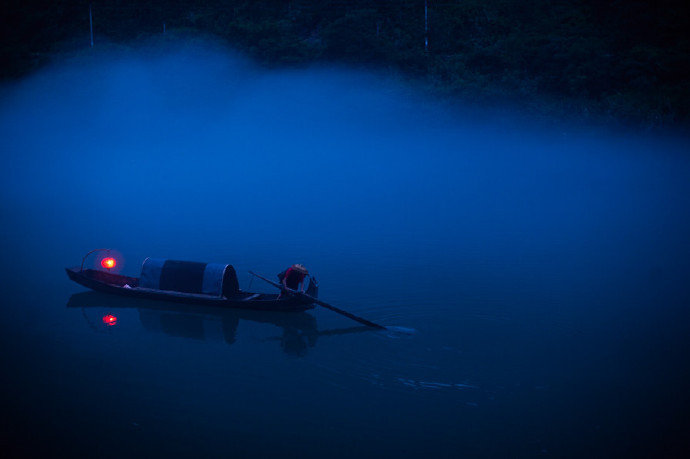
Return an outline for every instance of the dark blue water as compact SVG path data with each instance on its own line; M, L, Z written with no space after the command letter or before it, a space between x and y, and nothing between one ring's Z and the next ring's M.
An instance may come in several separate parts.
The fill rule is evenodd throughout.
M197 48L172 52L151 50L76 58L3 90L0 107L3 312L2 325L2 445L12 453L84 454L108 457L136 455L272 456L599 457L639 454L680 454L688 445L688 316L690 260L690 143L685 136L656 136L540 124L515 114L444 107L384 77L335 69L265 72L228 53ZM358 324L325 309L293 314L182 308L167 303L124 301L89 292L68 280L62 268L79 264L84 253L100 246L119 250L122 273L136 275L145 256L234 264L243 289L249 289L249 269L272 276L294 262L302 262L319 278L321 299L374 321L404 329L391 332L364 331ZM271 292L271 287L254 280L251 289ZM114 327L102 323L107 313L118 317Z

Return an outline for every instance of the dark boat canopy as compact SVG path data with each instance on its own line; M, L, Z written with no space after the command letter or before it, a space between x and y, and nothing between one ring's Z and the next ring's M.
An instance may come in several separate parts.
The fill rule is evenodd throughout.
M235 270L231 265L223 264L190 262L151 258L147 258L143 263L139 284L140 288L210 295L215 296L231 296L239 291L239 286Z

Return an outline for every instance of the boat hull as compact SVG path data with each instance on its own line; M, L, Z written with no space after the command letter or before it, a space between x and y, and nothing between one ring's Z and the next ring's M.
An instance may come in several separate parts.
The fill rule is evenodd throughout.
M81 270L78 266L73 268L66 268L66 273L71 280L83 286L96 291L132 298L167 301L181 303L242 309L280 311L302 311L314 308L314 304L305 298L292 296L280 298L278 294L269 294L245 292L241 291L231 298L200 294L140 288L138 278L131 277L90 269Z

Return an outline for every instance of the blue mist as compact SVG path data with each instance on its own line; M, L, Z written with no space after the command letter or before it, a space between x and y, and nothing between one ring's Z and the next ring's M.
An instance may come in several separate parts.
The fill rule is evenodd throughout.
M100 455L319 456L611 456L635 453L678 453L685 448L688 324L690 257L690 162L688 137L593 129L529 120L518 109L496 112L444 105L384 76L334 68L268 72L224 50L199 44L174 50L150 48L76 57L2 90L0 108L3 167L0 171L4 294L2 332L4 376L3 442L14 452ZM234 264L243 288L249 289L249 269L272 276L293 262L305 263L320 279L322 299L382 324L415 330L413 334L362 331L345 318L320 309L293 316L239 312L179 310L169 305L116 301L68 282L62 268L79 264L82 254L96 247L113 247L121 253L121 271L134 276L145 256ZM107 328L100 319L106 314L117 315L117 325ZM272 291L255 280L251 290Z

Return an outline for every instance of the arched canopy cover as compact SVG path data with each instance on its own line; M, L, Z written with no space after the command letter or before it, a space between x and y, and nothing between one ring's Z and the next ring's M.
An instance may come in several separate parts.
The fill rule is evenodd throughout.
M190 262L152 258L148 258L143 262L139 286L143 288L219 296L235 293L239 290L238 282L234 268L230 265L224 264Z

